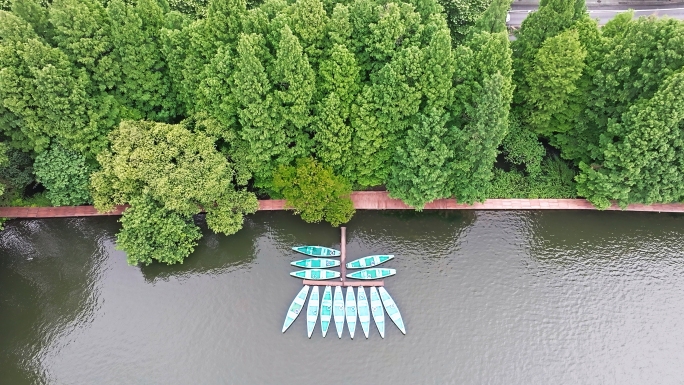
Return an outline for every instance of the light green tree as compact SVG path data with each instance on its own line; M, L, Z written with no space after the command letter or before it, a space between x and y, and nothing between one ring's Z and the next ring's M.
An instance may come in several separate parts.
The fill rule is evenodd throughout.
M536 54L533 67L526 76L526 82L530 88L526 89L524 112L531 129L539 135L549 136L555 132L565 132L571 129L579 112L570 107L568 102L573 94L577 91L577 83L585 66L586 51L580 43L577 31L570 29L546 40Z
M287 206L294 209L295 214L301 215L302 219L307 222L318 222L324 220L335 226L348 222L355 212L350 196L351 192L351 185L342 178L334 174L330 168L323 166L311 158L301 158L296 161L296 166L290 166L280 165L274 174L273 188L285 197Z
M203 210L207 213L206 220L210 229L229 235L241 229L243 215L255 212L258 206L255 194L235 189L233 168L222 154L217 151L211 137L199 132L193 133L182 126L148 122L123 121L110 135L111 147L97 156L102 169L92 175L91 183L95 205L101 211L111 210L115 205L130 204L133 208L137 202L146 205L143 211L156 211L155 218L167 218L170 222L156 222L151 219L147 223L148 229L143 229L137 223L138 231L132 234L143 234L157 227L169 226L182 230L178 217L190 224L191 216ZM155 256L149 253L149 249L123 249L135 256L134 261L148 261ZM146 244L143 239L123 244ZM176 254L175 261L182 262L181 254Z

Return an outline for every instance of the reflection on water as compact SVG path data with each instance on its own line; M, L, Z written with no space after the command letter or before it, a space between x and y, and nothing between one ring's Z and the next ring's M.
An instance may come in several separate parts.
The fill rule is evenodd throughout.
M684 299L683 216L647 213L434 211L421 213L359 211L348 227L348 258L388 252L397 257L386 265L398 270L397 276L387 279L386 286L399 305L408 327L405 337L390 323L384 341L372 327L370 339L321 338L319 329L307 340L305 323L301 318L284 334L279 333L285 311L302 284L289 276L289 262L300 257L289 248L300 243L339 247L339 231L324 224L306 224L288 212L260 213L249 217L240 233L229 237L209 233L201 218L197 220L206 233L194 253L183 265L127 267L124 254L113 247L118 224L114 218L11 221L0 237L0 376L7 384L188 384L353 384L357 383L438 384L538 384L561 383L602 384L682 384Z

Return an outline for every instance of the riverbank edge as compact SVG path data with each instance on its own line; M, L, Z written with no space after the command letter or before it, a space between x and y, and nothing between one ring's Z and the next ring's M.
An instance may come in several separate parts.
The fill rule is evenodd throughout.
M427 204L424 210L598 210L585 199L489 199L484 202L470 205L458 203L455 199L440 199ZM0 207L0 218L52 218L75 217L108 216L120 216L128 206L117 206L112 212L100 213L92 206L60 206L58 207ZM363 191L351 193L351 198L356 210L412 210L413 208L405 204L401 200L390 198L388 193L384 191ZM670 203L668 204L631 204L624 210L613 204L607 211L659 212L668 213L684 213L684 203ZM259 211L275 211L287 209L284 200L259 200Z

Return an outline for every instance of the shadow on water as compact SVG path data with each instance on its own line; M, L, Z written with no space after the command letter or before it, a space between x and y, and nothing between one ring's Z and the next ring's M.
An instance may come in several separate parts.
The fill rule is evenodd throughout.
M681 258L684 244L684 214L624 212L586 212L572 211L560 216L553 212L538 211L529 213L529 228L526 232L529 241L528 250L529 256L538 263L565 266L580 264L603 265L620 264L636 256L640 261L649 260L662 260L663 253L677 259Z
M45 348L57 340L67 338L76 329L92 322L97 306L99 276L102 274L101 267L106 256L103 244L112 237L118 227L114 220L108 219L87 219L16 220L8 222L0 240L0 329L3 335L0 344L0 355L5 362L12 362L16 364L5 368L1 381L8 384L45 383L49 382L40 362L50 359L44 356ZM31 383L26 379L36 377Z
M171 278L182 280L186 278L202 274L211 275L218 275L241 269L249 269L257 256L258 240L267 229L264 224L247 217L241 230L237 234L229 236L215 233L208 228L203 215L195 217L195 223L201 228L203 236L192 254L181 264L169 265L158 263L153 263L147 266L139 267L146 281L153 284L160 281L165 281Z

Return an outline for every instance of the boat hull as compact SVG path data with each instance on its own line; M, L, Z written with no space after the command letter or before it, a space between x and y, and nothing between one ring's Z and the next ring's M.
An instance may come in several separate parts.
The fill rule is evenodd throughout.
M345 310L345 314L348 328L350 335L352 339L354 338L357 320L357 305L353 287L348 287L346 293Z
M383 339L385 335L385 320L383 306L378 292L376 287L370 287L370 299L371 313L379 333Z
M326 337L329 328L332 315L332 308L333 304L332 295L332 291L330 286L326 286L324 290L321 302L321 308L320 312L322 337Z
M331 259L323 258L311 258L309 259L300 260L291 262L291 265L302 268L311 269L323 269L340 266L340 261Z
M333 315L338 337L341 338L343 332L344 324L345 311L344 300L342 290L340 286L336 286L334 291L333 308Z
M388 314L390 318L395 324L403 334L406 334L405 326L400 312L394 301L387 291L383 287L379 287L379 292L383 305Z
M350 273L346 275L349 278L363 280L373 280L380 279L395 275L396 271L395 269L379 268L370 268L372 269L367 269Z
M292 247L292 250L296 251L303 254L315 257L338 257L341 255L340 251L331 248L320 246L299 246L297 247Z
M282 332L284 333L294 322L301 312L301 310L304 306L310 287L307 285L305 285L293 300L289 308L283 325Z
M357 305L359 320L366 339L369 335L370 319L370 309L367 296L366 295L364 287L360 285L357 292Z
M350 262L346 263L346 267L350 269L370 268L379 265L388 261L395 257L392 255L373 255L371 256L363 257Z
M308 270L303 270L290 273L291 276L302 279L315 280L326 280L340 277L340 273L336 271L317 269L310 269Z
M308 304L307 309L307 330L308 338L311 338L315 326L318 319L319 311L319 286L314 286L311 293Z

